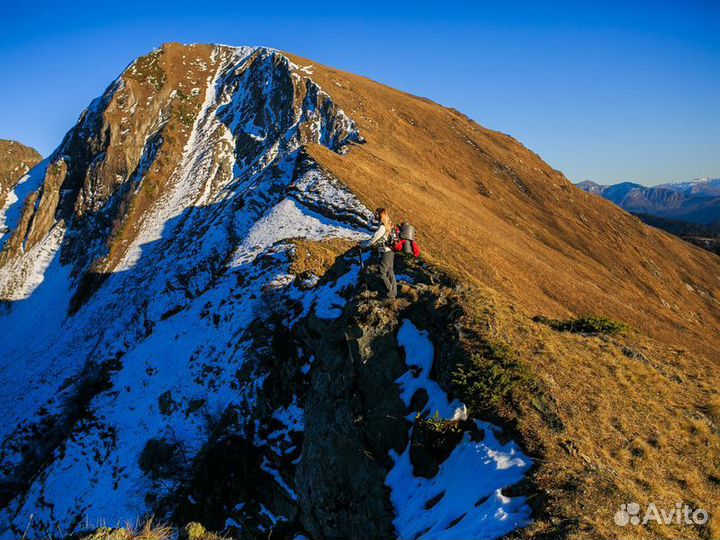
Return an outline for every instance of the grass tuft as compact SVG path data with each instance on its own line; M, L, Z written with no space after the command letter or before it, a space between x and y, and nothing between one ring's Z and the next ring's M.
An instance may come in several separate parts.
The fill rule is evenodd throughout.
M154 522L154 518L150 517L141 524L139 522L134 524L129 522L122 527L113 527L101 526L89 533L79 536L79 540L195 540L225 540L223 536L208 530L202 525L196 522L188 523L183 529L177 529L169 525Z
M604 317L600 316L585 316L573 319L558 320L542 316L535 316L532 321L544 324L557 331L562 332L578 333L599 334L612 335L628 331L630 329L627 324Z
M175 537L175 531L171 526L163 524L155 524L152 516L141 525L128 523L123 527L114 528L110 527L100 527L88 535L81 537L81 540L169 540Z

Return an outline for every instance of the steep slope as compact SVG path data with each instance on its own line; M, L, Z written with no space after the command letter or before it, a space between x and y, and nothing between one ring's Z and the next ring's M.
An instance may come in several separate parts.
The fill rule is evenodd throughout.
M419 227L432 260L505 294L529 312L563 315L599 312L630 322L653 337L715 355L720 337L707 329L718 327L720 319L718 259L647 226L615 206L576 189L565 177L511 137L482 128L459 113L362 78L314 65L314 79L325 88L332 88L333 97L356 121L367 143L341 159L320 148L313 148L313 155L371 206L382 205L392 208L396 219L406 217Z
M201 520L207 526L250 537L307 532L314 537L393 537L406 510L394 507L391 493L403 498L414 475L405 466L385 483L393 464L390 451L406 456L412 446L413 420L436 413L402 400L398 379L413 367L412 340L422 340L424 364L433 341L410 321L425 326L442 295L427 269L417 273L416 286L426 299L385 312L371 299L343 309L358 283L359 263L352 254L333 260L367 232L369 209L306 153L307 144L321 145L340 155L364 141L355 124L304 71L281 54L270 49L167 45L132 64L87 110L54 153L29 173L22 196L4 212L11 228L3 237L0 283L3 298L1 375L6 391L0 462L0 534L19 534L29 526L34 535L76 530L86 523L132 519L150 513L178 521ZM451 493L430 525L443 531L471 530L462 518L470 511L484 519L482 529L498 536L526 522L531 512L523 496L507 497L499 491L519 481L531 463L513 443L495 438L493 426L466 420L468 436L449 449L461 465L504 469L469 497L458 487L457 467L433 472ZM327 263L303 271L302 247L325 250ZM434 399L444 401L443 417L462 407L434 383ZM444 495L428 488L412 496L422 506L432 498L437 505ZM347 357L350 331L363 347ZM417 388L428 387L429 364ZM410 337L395 337L402 322ZM382 358L385 369L368 369ZM380 314L384 324L371 322Z
M17 142L8 140L0 140L0 209L6 205L6 199L8 195L22 177L42 159L39 153L34 149L23 145ZM0 225L0 231L5 226Z
M720 404L714 382L719 374L720 264L717 258L646 226L613 205L582 192L512 138L480 127L459 113L358 77L269 49L169 44L134 62L81 117L55 152L32 170L2 215L10 230L2 233L0 259L0 377L7 395L0 437L0 533L21 534L29 524L37 537L58 529L69 532L103 519L112 522L151 513L182 524L190 520L243 537L307 534L311 537L497 538L535 519L527 535L618 536L622 531L611 521L620 504L640 495L716 506L719 499L712 466L720 456ZM429 264L398 260L401 281L411 284L405 298L389 305L362 291L359 261L350 246L368 233L369 208L380 204L417 225ZM620 335L558 333L533 315L566 316L587 313L610 316L630 324L634 330ZM658 537L704 530L683 526L645 530Z
M366 210L301 154L301 143L311 138L338 151L359 137L353 125L311 81L296 78L287 60L269 50L167 46L133 63L83 115L55 153L33 170L27 183L37 188L18 203L12 233L7 235L2 282L4 297L12 302L3 332L3 381L25 381L9 390L3 437L3 526L17 527L33 513L36 530L73 529L87 516L136 516L154 507L150 501L167 487L168 475L154 470L147 457L169 437L190 461L208 440L207 416L222 414L232 406L252 409L261 376L250 363L244 374L239 373L254 339L248 328L255 319L271 317L263 308L263 289L282 279L289 246L274 247L288 237L359 236L348 226L366 223ZM344 223L310 209L333 195L342 195ZM244 414L243 425L253 420Z
M453 273L461 282L478 285L469 309L479 315L481 334L494 343L509 344L521 367L518 375L515 362L479 369L479 377L512 404L498 408L502 417L519 431L527 449L540 455L542 463L532 477L547 497L546 520L537 520L530 534L613 538L636 533L615 525L613 517L623 503L659 501L669 507L684 500L709 510L718 506L717 462L720 457L720 398L715 382L720 374L720 286L719 258L648 226L611 203L583 192L511 137L482 128L459 113L359 77L292 57L299 65L312 65L314 79L331 90L333 97L356 121L367 142L341 158L314 146L311 155L369 204L389 207L395 219L408 218L419 228L428 259ZM635 331L618 335L556 333L530 321L534 314L564 318L590 314L607 316L630 324ZM651 521L637 536L672 538L718 536L705 527L654 525ZM510 391L508 381L523 380Z

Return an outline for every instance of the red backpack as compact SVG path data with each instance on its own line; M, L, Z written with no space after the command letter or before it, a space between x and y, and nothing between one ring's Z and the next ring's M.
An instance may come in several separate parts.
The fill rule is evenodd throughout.
M415 257L419 257L421 252L419 246L415 240L415 228L410 224L404 221L399 228L397 225L389 236L388 243L390 248L393 252L411 254Z

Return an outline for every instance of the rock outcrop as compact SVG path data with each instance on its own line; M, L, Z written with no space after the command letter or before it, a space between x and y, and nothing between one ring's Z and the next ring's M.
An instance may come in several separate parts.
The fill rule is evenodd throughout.
M5 205L7 195L15 186L20 179L31 169L42 160L41 156L36 150L15 141L5 140L0 140L0 208Z

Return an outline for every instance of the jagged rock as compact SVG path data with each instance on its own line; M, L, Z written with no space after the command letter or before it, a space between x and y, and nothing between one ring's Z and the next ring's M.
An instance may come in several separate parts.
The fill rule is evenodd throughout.
M7 195L16 185L21 178L38 163L43 159L35 149L26 146L15 141L5 140L0 140L0 209L5 206Z
M377 305L363 316L382 316L386 324L373 324L368 321L358 322L341 319L334 330L329 331L324 322L309 320L307 329L308 339L316 355L314 370L305 404L306 424L302 458L298 467L296 483L299 490L304 525L312 537L335 538L383 538L392 536L392 510L384 493L383 479L386 473L384 463L389 445L394 444L398 449L406 444L407 428L401 421L384 422L388 415L394 418L400 418L405 408L392 389L395 380L402 372L402 364L394 341L395 319L383 317L383 311Z

